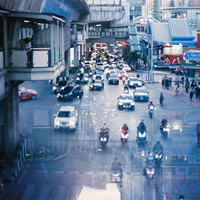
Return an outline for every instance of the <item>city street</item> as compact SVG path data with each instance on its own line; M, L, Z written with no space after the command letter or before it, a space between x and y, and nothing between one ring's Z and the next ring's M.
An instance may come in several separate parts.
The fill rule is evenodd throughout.
M122 187L119 187L121 195L121 200L168 200L177 199L182 193L187 200L195 200L200 199L200 150L197 146L195 127L200 120L200 101L196 100L190 101L188 95L184 94L175 96L172 89L166 89L162 87L160 82L165 73L155 73L154 79L156 83L146 83L146 87L149 92L149 96L155 105L155 109L152 119L148 114L148 102L135 102L135 110L118 110L117 105L117 99L123 92L122 80L118 85L109 85L106 79L103 91L89 91L89 85L81 84L84 94L82 99L76 99L71 102L59 102L56 97L47 81L24 82L21 86L27 87L37 90L38 94L38 98L19 102L20 131L22 135L26 137L28 149L26 162L24 163L18 176L13 183L5 183L4 192L4 196L6 200L23 199L21 200L54 199L77 200L83 186L95 189L106 190L106 184L110 183L110 167L116 156L121 163L123 172L123 180ZM54 116L60 107L66 105L75 106L78 112L78 125L76 132L63 130L59 131L55 131L53 127ZM156 173L155 180L151 181L143 175L143 170L144 160L152 149L158 139L164 147L164 158L160 168L156 168ZM147 143L144 147L140 147L136 141L137 128L142 118L147 128ZM98 136L98 129L102 126L105 121L110 130L110 134L109 141L106 148L102 149ZM170 123L171 129L167 139L162 137L159 129L160 123L165 115ZM129 126L130 134L127 143L123 146L120 140L121 128L125 122ZM165 98L163 107L159 103L159 97L162 90ZM146 81L146 73L143 71L141 79ZM128 77L135 76L137 72L130 72ZM133 89L129 89L129 93L133 94ZM169 75L174 78L175 74Z

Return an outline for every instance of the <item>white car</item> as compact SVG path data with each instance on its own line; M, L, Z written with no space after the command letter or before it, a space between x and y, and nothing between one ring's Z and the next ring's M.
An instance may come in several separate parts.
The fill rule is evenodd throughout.
M61 128L69 130L76 130L77 123L78 119L78 115L77 111L74 106L62 106L59 110L55 116L54 123L54 129L57 130Z
M100 71L104 71L105 69L105 67L103 63L99 62L97 63L96 64L96 69Z
M131 68L128 66L130 65L124 64L123 65L122 70L126 70L124 71L129 72L131 71Z

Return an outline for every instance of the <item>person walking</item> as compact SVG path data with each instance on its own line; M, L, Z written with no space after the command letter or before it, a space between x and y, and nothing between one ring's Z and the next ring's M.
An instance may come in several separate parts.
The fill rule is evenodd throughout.
M192 100L194 92L193 93L193 88L191 88L190 93L190 100Z
M189 85L189 81L186 81L185 88L187 93L188 93Z

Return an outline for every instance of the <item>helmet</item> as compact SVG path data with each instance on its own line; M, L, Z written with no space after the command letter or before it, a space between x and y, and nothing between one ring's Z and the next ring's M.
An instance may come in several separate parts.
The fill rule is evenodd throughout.
M103 125L106 126L106 123L104 121Z
M141 122L144 122L143 118L142 120L141 118Z
M153 155L153 153L149 153L149 156L152 157Z
M151 103L153 103L152 99L150 102Z
M160 145L160 141L157 141L156 144L159 145Z
M166 119L166 117L165 115L163 119Z
M124 122L124 126L127 126L126 122L125 124Z

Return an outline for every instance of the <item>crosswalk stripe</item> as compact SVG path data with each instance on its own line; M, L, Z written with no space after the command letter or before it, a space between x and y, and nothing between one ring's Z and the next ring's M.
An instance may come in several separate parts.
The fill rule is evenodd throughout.
M40 195L38 199L38 200L42 200L47 199L49 191L50 191L50 185L44 185L42 188Z
M62 185L60 185L60 187L59 185L56 193L55 200L59 200L64 199L64 193L66 186Z
M32 193L33 193L34 189L36 186L35 184L29 184L25 191L23 196L21 200L30 200Z

